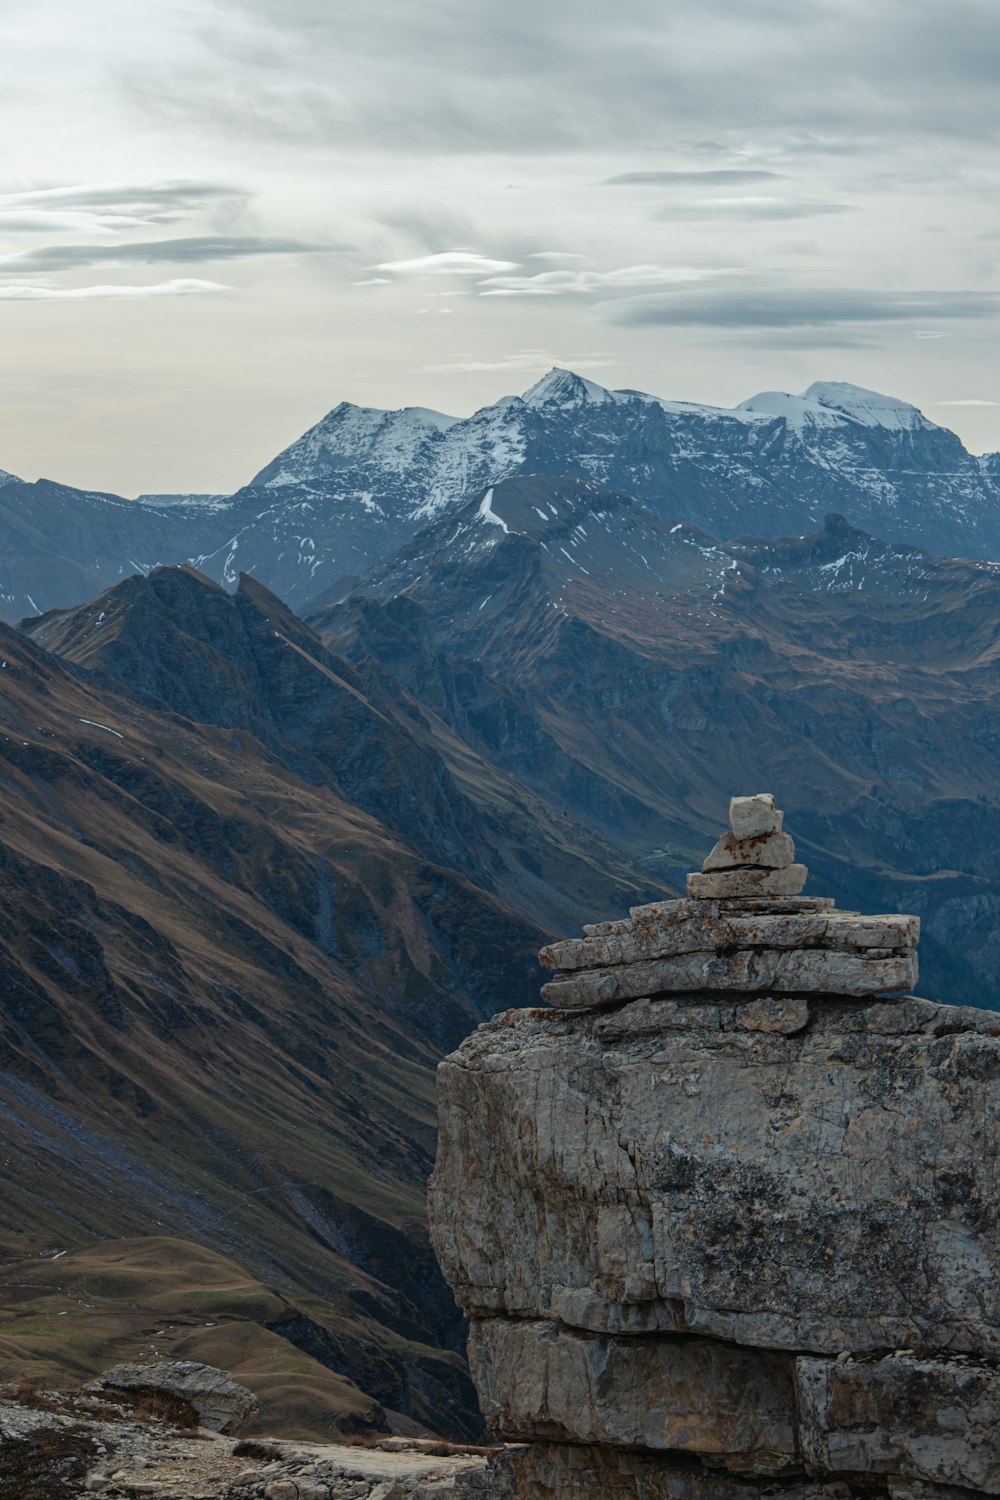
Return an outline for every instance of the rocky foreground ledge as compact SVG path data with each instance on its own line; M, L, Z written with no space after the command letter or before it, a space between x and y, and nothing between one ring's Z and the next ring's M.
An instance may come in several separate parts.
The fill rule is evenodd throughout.
M200 1425L178 1424L169 1416L154 1416L120 1400L115 1390L25 1394L0 1387L0 1500L74 1500L83 1495L105 1500L335 1500L492 1500L497 1493L487 1466L486 1450L430 1441L387 1439L368 1446L257 1439L243 1440Z
M929 1500L1000 1494L1000 1248L997 1189L1000 1135L1000 1015L897 996L916 976L917 920L903 916L860 917L801 894L804 878L771 797L734 799L732 826L689 885L688 900L654 905L543 951L543 963L559 972L542 993L561 1008L505 1013L482 1027L440 1067L440 1150L431 1189L432 1229L441 1264L471 1323L470 1360L488 1421L497 1436L527 1445L495 1469L511 1495L559 1500L821 1500L860 1495Z

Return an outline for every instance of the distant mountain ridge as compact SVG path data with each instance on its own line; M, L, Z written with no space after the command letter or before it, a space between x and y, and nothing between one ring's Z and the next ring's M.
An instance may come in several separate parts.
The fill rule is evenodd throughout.
M922 991L949 1001L1000 1007L996 986L1000 900L994 852L1000 833L1000 753L997 663L1000 658L1000 564L938 557L907 543L881 541L834 514L807 536L723 541L687 523L668 524L633 499L588 481L521 475L495 485L429 524L346 597L309 616L327 646L365 672L375 662L455 729L472 748L670 885L680 885L735 785L780 786L806 863L845 907L918 912L924 921Z
M232 496L148 496L135 503L40 481L34 486L14 478L0 480L0 617L11 619L81 602L124 575L171 563L189 563L228 587L247 571L296 608L361 575L397 550L428 519L510 475L531 473L589 479L635 498L665 521L697 523L721 538L807 533L831 510L887 540L913 542L939 554L1000 558L1000 455L971 456L957 437L905 402L841 382L816 382L800 395L765 391L730 409L666 400L636 391L612 391L568 371L553 369L521 396L507 396L461 420L420 406L387 412L340 403Z

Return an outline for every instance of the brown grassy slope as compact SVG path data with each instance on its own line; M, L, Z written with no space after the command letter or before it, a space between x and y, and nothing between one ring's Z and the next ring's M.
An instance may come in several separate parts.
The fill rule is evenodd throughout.
M324 1440L368 1426L386 1427L385 1411L400 1394L400 1373L390 1357L369 1346L366 1361L354 1360L370 1394L341 1371L352 1346L343 1313L313 1298L304 1305L253 1278L233 1261L188 1241L164 1236L99 1242L54 1257L33 1257L4 1265L4 1295L0 1305L0 1380L11 1374L45 1387L70 1385L92 1378L118 1362L191 1359L223 1367L257 1396L260 1410L244 1432L281 1432L283 1436ZM426 1391L410 1380L418 1418L432 1425L462 1377L459 1355L412 1345L406 1350L417 1369L424 1372ZM326 1352L327 1364L286 1337L292 1323L309 1330L314 1350Z
M222 1251L282 1291L315 1297L341 1320L339 1348L294 1316L280 1334L379 1397L461 1432L469 1389L431 1351L456 1346L461 1331L425 1238L422 1189L433 1158L433 1065L443 1052L497 1006L529 1003L536 993L534 950L565 909L576 922L605 901L633 901L645 893L627 863L587 835L464 750L454 770L413 733L265 591L245 587L235 599L183 568L122 585L92 607L42 622L67 664L15 632L2 632L0 677L0 1107L11 1148L0 1165L5 1191L0 1224L12 1253L81 1246L94 1236L176 1235ZM131 695L111 685L112 665Z
M514 958L507 972L520 999L535 935L526 924L454 872L433 867L330 792L298 782L245 739L170 722L90 689L26 641L5 631L0 647L0 788L0 1025L4 1187L0 1223L11 1249L66 1248L95 1237L165 1233L194 1238L232 1255L271 1281L330 1299L362 1337L384 1342L391 1334L434 1345L455 1338L454 1312L436 1272L423 1229L423 1185L433 1153L433 1064L442 1047L475 1024L478 1015L462 992L454 932Z

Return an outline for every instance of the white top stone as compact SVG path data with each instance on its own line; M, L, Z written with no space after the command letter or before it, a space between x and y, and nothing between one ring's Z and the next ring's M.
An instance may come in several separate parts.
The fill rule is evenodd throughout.
M729 816L731 831L737 839L745 839L782 831L783 813L776 807L773 793L760 793L751 795L733 797L730 802Z

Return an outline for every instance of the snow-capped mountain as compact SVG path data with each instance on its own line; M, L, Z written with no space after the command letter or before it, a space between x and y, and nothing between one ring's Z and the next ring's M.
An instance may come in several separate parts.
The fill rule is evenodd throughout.
M801 534L817 526L831 510L892 540L912 541L942 553L1000 557L1000 461L970 456L956 436L905 402L844 383L818 382L800 395L764 391L731 409L661 399L636 391L612 391L568 371L553 369L520 397L507 397L461 421L417 408L387 413L341 405L258 475L236 500L257 509L240 551L262 545L250 535L268 530L270 548L285 534L284 557L268 580L295 604L307 597L304 569L318 586L367 570L379 555L388 556L420 523L512 473L584 477L639 500L664 521L697 523L719 536Z
M508 396L462 420L424 408L381 411L341 403L232 496L146 496L136 503L13 478L0 481L0 618L76 603L125 573L146 571L159 563L188 562L228 587L248 571L296 607L332 594L394 552L430 518L508 476L533 473L590 480L637 499L662 520L695 524L723 538L807 533L831 510L886 539L920 544L939 554L1000 558L1000 455L970 456L956 436L905 402L843 383L818 382L799 395L765 391L730 409L664 399L637 391L609 389L565 370L553 369L521 396Z

